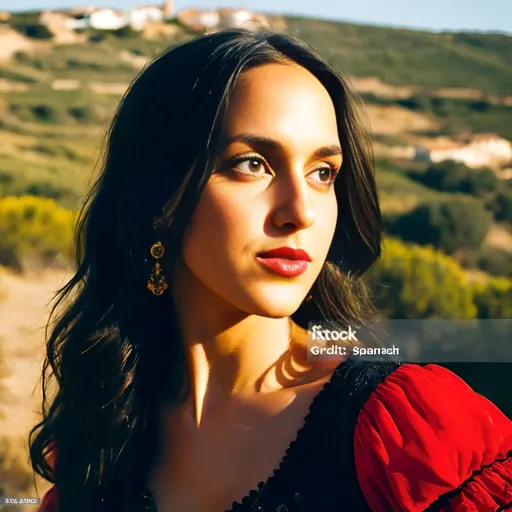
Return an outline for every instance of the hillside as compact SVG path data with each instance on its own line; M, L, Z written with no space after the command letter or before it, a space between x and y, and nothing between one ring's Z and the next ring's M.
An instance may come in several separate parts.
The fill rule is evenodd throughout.
M344 73L350 76L366 103L381 107L397 107L416 116L410 131L428 135L453 134L463 131L492 132L512 140L512 68L508 65L512 60L512 37L497 34L493 35L462 33L431 33L419 31L385 28L288 16L268 16L276 26L283 20L290 30L313 46ZM13 48L11 60L0 60L0 90L8 104L3 109L24 121L88 124L102 122L115 103L114 94L120 95L145 61L173 43L193 37L192 33L173 21L161 24L164 29L147 30L141 33L123 29L116 31L89 31L74 35L75 44L55 44L52 39L22 37L18 19L23 17L19 14L8 24L0 25L0 45L5 53L10 43Z
M512 37L498 34L490 35L471 33L434 33L412 30L386 28L295 17L286 17L288 27L324 54L330 56L331 61L346 73L358 76L376 76L387 84L419 86L428 89L453 88L476 88L486 94L512 95Z

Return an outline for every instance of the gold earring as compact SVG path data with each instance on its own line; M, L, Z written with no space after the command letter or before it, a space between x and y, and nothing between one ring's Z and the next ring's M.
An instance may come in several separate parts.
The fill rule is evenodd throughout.
M153 294L158 296L163 294L163 293L168 287L168 286L162 273L161 264L157 261L164 255L165 251L162 243L159 241L152 245L150 252L151 254L156 260L150 275L147 287Z
M307 302L311 301L312 297L312 294L309 294L305 300Z

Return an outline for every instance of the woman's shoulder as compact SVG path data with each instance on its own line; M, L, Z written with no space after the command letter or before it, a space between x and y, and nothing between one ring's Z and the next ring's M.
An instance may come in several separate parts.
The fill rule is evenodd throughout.
M512 503L512 421L493 403L473 390L464 380L448 369L436 364L416 364L404 362L390 362L352 361L337 368L337 389L354 414L354 453L358 482L371 509L376 511L401 510L423 510L435 503L439 506L438 510L459 510L471 503L471 510L497 510Z

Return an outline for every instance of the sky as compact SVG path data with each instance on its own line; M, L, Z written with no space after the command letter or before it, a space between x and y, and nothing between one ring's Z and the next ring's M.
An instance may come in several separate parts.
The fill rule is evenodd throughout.
M239 0L175 0L174 4L177 11L193 7L211 9L222 7L240 7L263 13L290 14L384 26L403 27L436 31L446 30L461 31L497 32L512 35L512 0L413 0L409 2L401 0ZM110 7L121 9L142 5L159 3L159 0L0 0L0 9L13 11L33 9L49 9L75 7L83 5L92 5Z

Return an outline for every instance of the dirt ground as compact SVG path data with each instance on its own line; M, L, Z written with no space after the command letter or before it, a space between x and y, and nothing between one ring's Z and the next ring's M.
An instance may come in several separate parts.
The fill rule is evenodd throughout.
M4 457L4 467L0 469L7 473L14 463L20 474L31 470L28 460L28 433L39 419L41 406L40 380L44 351L44 329L52 303L49 304L57 289L65 284L71 274L58 270L51 270L19 276L0 268L0 361L0 377L3 376L0 383L0 435L3 442L8 443L10 454L0 453L0 458ZM24 497L42 497L51 484L37 477L37 486ZM34 505L25 509L34 512ZM16 511L23 512L23 508L17 507ZM15 478L8 474L3 478Z
M15 53L19 51L29 51L34 47L30 40L9 27L2 25L0 28L0 61L9 61Z
M485 245L508 252L512 254L512 229L506 225L494 224L490 229L485 240Z
M367 104L365 107L366 114L369 121L372 133L379 135L393 135L415 131L420 131L435 130L439 128L439 124L424 114L414 112L402 107L396 106L380 106Z
M21 276L4 271L0 277L0 283L3 298L0 302L0 345L4 358L7 376L2 380L7 391L0 404L2 415L0 419L0 432L5 435L19 435L21 430L28 429L37 417L40 406L38 385L44 353L44 329L49 313L49 303L57 289L65 284L67 275L64 271L49 270Z

